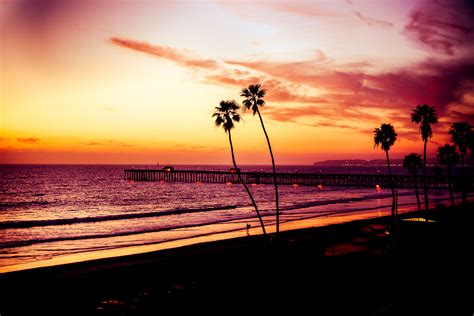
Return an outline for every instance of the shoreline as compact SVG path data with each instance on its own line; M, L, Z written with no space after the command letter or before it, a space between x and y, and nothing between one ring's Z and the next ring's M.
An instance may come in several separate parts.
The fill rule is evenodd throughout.
M131 255L147 253L192 245L196 244L243 237L246 234L242 220L252 224L249 231L251 235L261 235L261 229L255 218L246 218L244 219L237 219L222 223L213 223L202 225L206 228L201 232L195 235L174 239L166 240L159 242L151 242L142 244L102 250L85 251L61 255L50 258L24 263L8 265L0 267L0 275L12 272L38 268L57 266L107 258L114 258ZM388 206L372 207L360 207L343 211L326 212L322 214L316 214L312 210L320 205L316 205L297 209L308 212L308 216L304 217L305 212L296 214L286 213L287 218L281 223L281 232L294 230L328 226L342 224L352 221L381 218L389 215L390 212ZM408 205L401 204L399 208L399 214L407 213L416 211L416 206L410 202ZM433 206L446 204L447 200L444 198L431 201ZM176 232L191 230L196 227L194 226L175 229ZM267 227L268 233L274 233L274 228L271 221ZM143 234L162 233L160 232L147 232ZM348 208L343 203L342 208ZM225 228L222 232L218 228ZM292 220L292 216L298 218Z
M38 310L49 314L146 315L160 311L203 310L217 308L222 304L241 304L240 308L254 307L252 297L259 297L256 308L267 309L276 296L279 306L308 308L328 314L338 314L342 312L358 312L369 315L386 315L380 311L393 310L411 311L415 314L425 312L469 310L471 289L461 287L460 283L470 284L468 274L472 269L469 249L473 246L469 226L472 218L471 205L464 207L443 207L427 211L417 211L400 215L400 228L396 236L397 247L393 249L387 232L390 220L386 217L361 220L326 226L282 231L280 243L264 245L261 235L201 243L158 251L13 272L0 275L0 313L7 315L21 315L27 307L20 302L29 302ZM417 221L418 217L433 220L425 222ZM405 222L406 217L415 219Z

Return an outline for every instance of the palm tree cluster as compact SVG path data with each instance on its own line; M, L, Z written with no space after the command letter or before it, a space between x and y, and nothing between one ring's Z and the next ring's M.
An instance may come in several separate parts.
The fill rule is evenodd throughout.
M461 159L462 169L462 198L465 203L467 188L465 177L465 158L469 153L471 158L474 159L474 135L473 126L466 122L454 122L451 126L449 133L452 144L446 144L438 148L437 157L438 164L446 167L448 175L448 185L452 204L454 204L454 199L452 189L452 169ZM432 129L432 125L438 122L435 107L426 104L415 106L411 114L411 121L419 125L421 136L423 143L423 157L419 154L415 153L411 153L405 156L403 160L403 167L406 168L413 177L418 207L421 210L421 206L418 189L418 170L423 169L423 184L425 209L428 209L428 193L426 165L427 159L426 155L428 142L433 135ZM380 128L374 129L374 143L377 148L379 145L384 152L385 150L392 194L392 217L394 216L395 200L395 187L390 166L389 151L398 138L394 128L391 124L381 124Z
M423 185L425 209L428 209L428 193L426 165L427 161L427 143L433 136L432 127L438 120L435 107L425 104L415 106L411 114L411 121L419 125L423 146L423 158L420 154L414 153L407 154L403 161L403 165L413 177L415 187L418 209L421 209L418 187L418 170L423 169ZM474 160L474 137L473 126L466 122L456 122L451 125L449 132L452 144L446 144L438 148L437 162L441 165L446 166L448 175L448 184L450 191L451 202L454 203L451 178L452 168L460 159L464 176L465 160L469 153ZM249 189L241 177L240 171L235 160L234 149L232 141L231 130L235 128L235 124L241 121L240 107L235 100L222 100L211 117L215 117L215 125L224 129L228 136L233 164L238 176L239 181L244 187L257 214L264 235L266 235L266 229L257 205ZM244 110L251 110L253 115L258 117L266 139L272 163L273 179L275 194L276 224L276 236L279 232L279 201L275 162L270 140L261 115L260 108L264 106L266 92L260 84L251 84L246 88L242 89L240 95L243 99L242 104ZM397 134L394 127L390 124L382 123L380 127L374 129L374 134L373 138L375 147L379 147L385 152L392 196L392 204L391 213L393 221L396 212L395 199L395 186L390 165L389 152L397 139ZM466 182L462 180L462 193L463 203L466 199Z
M241 176L240 171L237 167L235 159L233 145L231 135L231 129L235 127L234 122L240 122L241 116L239 112L240 107L235 100L223 100L218 107L215 108L215 113L211 116L215 117L215 123L218 127L222 126L228 135L230 145L233 164L238 176L239 181L244 187L251 200L257 214L264 235L266 235L266 229L256 203L250 191ZM268 134L265 127L259 108L265 105L264 99L266 92L261 86L260 84L252 84L241 90L240 96L244 98L242 102L244 109L253 111L253 115L258 114L259 119L267 142L271 158L275 191L276 217L276 234L278 237L279 231L279 205L278 188L276 178L276 170L274 157Z

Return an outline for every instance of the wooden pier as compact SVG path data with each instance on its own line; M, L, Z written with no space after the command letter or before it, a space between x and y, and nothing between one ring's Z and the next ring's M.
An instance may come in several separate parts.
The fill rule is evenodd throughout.
M277 173L277 183L281 185L328 186L376 187L377 185L384 188L390 188L389 176L382 174L338 174L302 173ZM181 182L192 183L237 183L239 182L237 173L228 171L175 170L133 169L125 169L123 179L133 181ZM241 172L242 180L248 184L273 184L273 174L260 172ZM396 188L413 188L415 184L412 176L404 175L393 175ZM447 178L444 176L427 176L427 182L429 187L447 187ZM420 176L417 181L420 188L422 187L422 177Z

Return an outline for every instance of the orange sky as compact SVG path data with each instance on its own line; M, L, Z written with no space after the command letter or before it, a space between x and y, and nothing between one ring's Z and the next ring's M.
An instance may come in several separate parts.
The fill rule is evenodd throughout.
M317 160L356 158L367 159L384 158L383 153L372 145L372 130L382 123L392 123L399 134L399 140L391 150L391 156L399 158L412 151L421 153L422 147L417 127L410 122L410 111L418 104L426 103L436 106L440 119L428 148L431 156L447 139L447 131L452 121L474 121L474 33L473 10L468 1L451 1L447 4L430 1L183 1L148 1L70 0L0 0L0 163L121 163L130 164L181 163L230 164L228 140L221 129L216 129L211 118L213 109L221 99L237 99L240 103L239 90L249 84L260 82L267 90L266 104L262 112L274 149L277 164L310 164ZM233 132L237 161L243 164L270 164L266 144L257 118L246 112L244 119Z

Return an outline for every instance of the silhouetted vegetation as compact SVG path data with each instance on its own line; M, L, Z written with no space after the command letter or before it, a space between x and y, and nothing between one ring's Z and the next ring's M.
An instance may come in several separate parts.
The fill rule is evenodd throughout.
M462 175L462 200L464 204L466 202L467 194L467 190L465 178L465 158L467 154L469 139L473 133L472 128L474 127L467 122L454 122L451 126L449 133L451 135L451 139L452 143L456 146L459 151L461 159ZM472 155L472 149L471 152Z
M425 209L428 209L428 192L426 176L426 149L428 140L432 138L432 129L431 125L437 123L436 109L432 106L425 104L422 105L418 105L412 112L411 117L411 121L420 125L420 130L423 142L424 142L423 157L423 169L424 187L424 191Z
M421 210L421 205L419 196L418 183L417 177L418 169L424 168L423 167L423 165L421 155L416 153L411 153L407 155L406 155L403 160L403 167L407 169L412 176L413 174L413 179L415 187L416 198L417 200L418 210Z
M438 148L437 160L440 165L446 166L448 178L448 184L451 202L452 205L454 205L454 200L452 184L452 167L458 163L459 159L459 155L456 151L456 147L454 145L446 144Z
M256 212L260 222L264 237L266 234L265 226L264 224L256 203L250 191L245 183L242 179L240 172L240 170L237 166L235 159L234 151L232 142L231 131L235 126L234 122L240 122L241 117L238 111L241 107L233 100L228 100L226 101L222 100L219 105L219 107L215 107L215 111L211 117L215 117L215 125L218 127L222 126L224 130L228 135L231 150L232 160L235 169L238 176L239 181L244 187L251 200Z
M243 102L245 109L250 109L253 111L253 115L258 114L259 119L266 138L271 158L272 164L274 181L275 193L276 215L276 237L279 233L279 204L278 187L276 177L276 170L273 152L270 142L259 108L265 105L264 97L267 92L263 89L262 89L260 84L256 84L254 85L250 85L242 90L240 95L245 98Z

